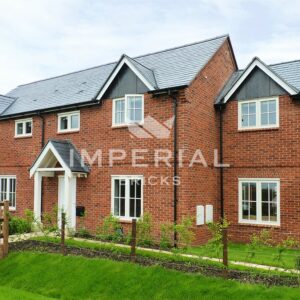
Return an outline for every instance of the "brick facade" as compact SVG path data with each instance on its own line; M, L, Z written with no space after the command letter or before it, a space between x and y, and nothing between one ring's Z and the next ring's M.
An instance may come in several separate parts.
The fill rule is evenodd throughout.
M231 239L243 242L248 241L251 234L256 233L263 229L272 229L272 234L275 239L279 240L289 236L300 240L300 233L299 229L300 217L300 188L299 190L300 179L299 175L300 169L300 149L298 139L299 133L300 107L299 103L293 100L287 95L279 96L279 128L273 129L238 131L238 102L234 100L227 102L224 114L224 162L230 164L230 168L224 170L224 183L225 209L226 215L232 224L231 229ZM261 225L238 224L238 178L280 178L280 216L281 222L280 227Z

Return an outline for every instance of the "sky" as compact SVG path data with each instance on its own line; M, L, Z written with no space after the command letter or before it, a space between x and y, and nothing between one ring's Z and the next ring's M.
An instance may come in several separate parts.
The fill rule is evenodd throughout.
M300 0L283 1L267 0L186 0L182 1L172 0L136 1L128 0L124 1L78 0L0 0L0 94L4 94L18 85L91 67L118 60L123 53L132 57L214 37L225 34L230 34L237 61L240 68L245 67L254 56L259 56L266 64L300 59Z

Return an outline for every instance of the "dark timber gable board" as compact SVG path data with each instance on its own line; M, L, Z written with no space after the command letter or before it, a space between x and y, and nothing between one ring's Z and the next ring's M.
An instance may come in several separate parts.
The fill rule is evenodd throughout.
M247 79L243 82L241 86L233 96L232 98L239 100L246 100L259 98L263 97L276 96L286 94L286 91L282 88L267 75L263 71L256 67L249 75Z
M143 94L148 91L148 89L144 84L135 74L128 66L124 65L112 83L108 90L105 94L103 98L117 98L122 97L126 94Z

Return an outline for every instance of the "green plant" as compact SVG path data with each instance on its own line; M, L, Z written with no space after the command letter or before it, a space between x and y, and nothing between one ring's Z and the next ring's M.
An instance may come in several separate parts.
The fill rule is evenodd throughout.
M88 237L90 236L90 232L88 230L85 226L85 221L87 217L87 213L85 211L82 216L80 216L79 220L78 233L80 237Z
M185 249L186 249L191 246L193 240L195 235L192 229L193 229L193 223L194 219L190 217L183 217L181 223L175 225L175 230L177 234L178 242L178 247Z
M9 224L9 234L11 235L16 234L20 234L27 233L31 232L31 222L27 222L29 221L25 218L17 217L10 217Z
M251 258L251 259L255 257L257 250L260 246L271 246L272 244L272 239L270 230L264 229L258 234L253 234L250 238L250 243L248 244L247 257Z
M160 243L160 248L163 249L167 249L172 247L173 240L174 236L174 225L170 223L166 223L161 225Z
M295 266L296 270L300 270L300 256L297 256L295 259Z
M114 217L111 213L110 215L104 218L102 226L98 227L97 232L97 237L101 239L115 241L121 241L123 238L123 233L121 224L119 222L118 218Z
M141 246L150 246L153 244L153 240L151 235L152 219L150 214L149 213L145 213L137 222L137 244Z
M292 237L287 237L286 239L281 241L280 243L276 245L277 252L275 256L274 255L274 260L276 260L278 262L282 262L283 254L286 250L290 249L297 248L299 244L296 239L295 239Z
M212 222L207 224L207 226L212 236L212 237L208 242L206 246L208 249L218 257L220 256L221 251L223 247L223 230L228 228L229 227L229 223L225 218L219 222Z
M46 233L58 231L58 207L56 204L50 212L44 212L42 215L42 224L41 228L44 233Z

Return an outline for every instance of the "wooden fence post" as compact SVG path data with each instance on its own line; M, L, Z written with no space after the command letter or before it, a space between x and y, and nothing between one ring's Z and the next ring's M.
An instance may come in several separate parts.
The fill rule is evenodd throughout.
M131 255L131 261L134 262L135 262L136 258L136 224L137 226L136 222L136 219L133 219L132 222L132 229L131 246L131 252L130 257Z
M65 240L65 223L66 215L63 211L61 214L61 253L64 255L66 255Z
M3 201L5 202L0 202L0 212L2 212L0 215L0 228L2 228L2 230L0 230L0 238L4 239L3 240L3 242L0 246L0 259L6 257L8 254L8 248L9 228L9 201L7 200Z
M228 239L227 228L223 228L222 232L223 234L223 264L227 269L228 265Z
M9 201L7 200L4 201L3 220L4 218L3 227L3 247L4 257L8 255L8 250L9 246L8 242L9 238Z

